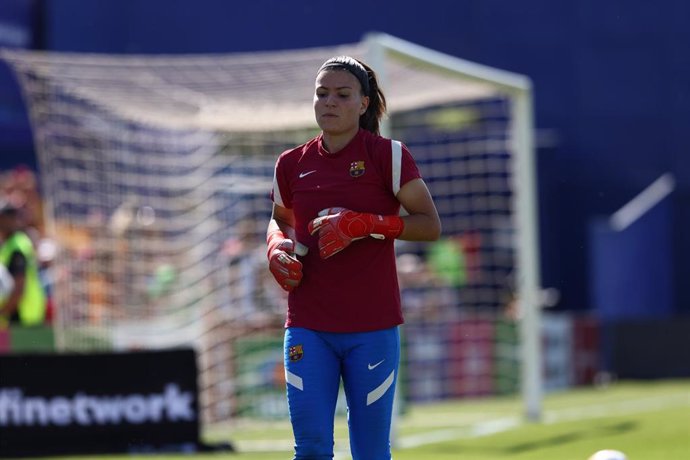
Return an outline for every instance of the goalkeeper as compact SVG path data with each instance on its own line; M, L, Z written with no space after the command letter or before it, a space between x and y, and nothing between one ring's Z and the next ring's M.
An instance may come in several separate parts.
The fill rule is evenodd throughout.
M282 153L276 163L272 193L273 213L267 232L269 268L280 285L289 292L284 346L288 404L295 438L295 459L331 459L333 455L333 433L335 408L341 377L347 398L351 453L354 460L390 460L390 427L400 351L398 326L403 323L395 262L394 239L426 241L439 239L440 221L431 196L407 148L399 142L381 137L378 124L386 109L386 102L373 70L359 61L344 55L327 60L317 72L313 99L315 116L322 133L307 143ZM401 206L408 212L406 217L398 217Z

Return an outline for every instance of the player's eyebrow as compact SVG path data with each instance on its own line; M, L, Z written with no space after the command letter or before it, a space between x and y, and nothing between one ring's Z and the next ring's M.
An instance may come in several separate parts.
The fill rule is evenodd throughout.
M352 87L348 86L340 86L340 87L333 88L337 90L346 89L352 89ZM329 89L331 88L321 85L316 88L318 89Z

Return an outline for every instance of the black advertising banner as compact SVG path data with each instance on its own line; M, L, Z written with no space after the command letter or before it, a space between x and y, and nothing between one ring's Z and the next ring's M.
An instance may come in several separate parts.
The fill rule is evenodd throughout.
M690 360L687 356L690 333L690 318L684 317L675 317L666 319L650 318L613 322L607 323L604 331L607 351L610 356L609 368L619 379L649 379L686 378L690 377Z
M44 354L0 355L0 457L20 457L88 453L153 452L172 451L195 451L199 446L198 392L196 358L193 349L92 354Z

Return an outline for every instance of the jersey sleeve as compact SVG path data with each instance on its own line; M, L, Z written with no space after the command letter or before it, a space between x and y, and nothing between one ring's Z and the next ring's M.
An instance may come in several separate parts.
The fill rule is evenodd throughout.
M412 155L404 144L396 140L391 140L391 187L394 194L397 195L401 188L408 182L422 177Z
M291 209L292 207L292 197L287 174L286 156L284 152L277 160L275 165L272 189L270 195L272 201L279 206Z

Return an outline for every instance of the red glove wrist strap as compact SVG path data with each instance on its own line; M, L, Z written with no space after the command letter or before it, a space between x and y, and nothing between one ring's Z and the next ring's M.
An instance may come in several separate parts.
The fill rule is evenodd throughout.
M287 239L286 235L278 228L267 231L267 257L270 259L271 254L276 247L281 244L283 240Z
M384 216L371 214L372 230L370 233L380 235L387 239L395 239L401 234L404 228L404 223L401 217L394 215Z

